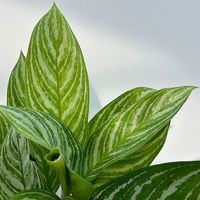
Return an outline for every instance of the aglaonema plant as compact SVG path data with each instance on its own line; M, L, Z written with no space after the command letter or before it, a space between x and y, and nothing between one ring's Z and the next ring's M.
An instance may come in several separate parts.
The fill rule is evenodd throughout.
M88 78L83 56L77 40L64 17L54 3L50 11L39 21L33 31L26 58L21 51L19 59L10 76L7 94L7 106L0 105L0 200L21 200L25 199L46 200L61 200L147 200L168 199L172 200L183 199L195 200L200 198L200 161L180 162L162 164L153 166L149 166L161 149L166 139L171 120L183 105L195 87L185 86L158 90L142 87L129 90L114 100L97 113L88 124L89 98ZM56 191L61 187L61 197L56 196Z

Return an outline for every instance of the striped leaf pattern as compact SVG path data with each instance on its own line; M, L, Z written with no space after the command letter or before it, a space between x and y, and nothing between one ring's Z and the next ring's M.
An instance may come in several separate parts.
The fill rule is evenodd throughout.
M68 167L74 171L79 174L81 173L80 164L82 161L82 150L80 146L76 141L71 134L70 130L62 123L56 119L45 113L34 110L22 108L17 108L6 106L0 106L0 110L7 118L11 124L17 131L19 133L35 143L40 145L50 150L56 147L58 147L61 151L65 157L65 161Z
M133 89L126 92L121 95L114 100L98 112L89 123L89 133L87 133L91 135L93 134L109 120L115 115L125 109L126 109L137 102L139 99L149 94L154 91L156 91L154 89L142 87L138 87L138 88Z
M22 52L21 52L18 60L10 76L8 88L7 93L7 103L9 106L20 107L25 107L25 85L26 87L25 80L25 57ZM44 157L47 152L47 150L34 144L30 141L20 138L24 136L18 136L19 139L24 142L23 146L27 146L28 149L29 147L31 152L31 156L35 156L34 157L33 159L37 161L36 164L38 168L37 170L41 177L43 177L43 180L49 189L50 191L55 192L57 191L59 184L58 178L57 177L55 173L49 166L46 162L44 158ZM15 161L13 156L13 158L14 159L10 160L10 164L14 164L18 162L17 157ZM15 171L13 167L13 172Z
M1 173L0 174L0 199L5 200L17 193L29 189L34 188L38 188L51 190L53 188L49 187L49 182L44 182L39 171L36 163L30 160L30 152L25 138L18 134L15 130L11 128L9 133L6 137L2 146L0 158L0 164L1 162L0 169Z
M36 26L32 34L26 61L27 93L26 102L28 107L48 113L65 123L70 129L79 142L83 144L86 137L88 118L89 95L88 78L83 56L78 43L67 22L56 6L55 3L52 8L39 22Z
M51 200L59 200L60 198L54 194L44 190L28 190L30 191L26 191L18 194L10 199L11 200L48 200L46 199Z
M0 148L5 138L9 131L10 125L3 115L2 114L1 112L0 115ZM1 152L1 147L0 150Z
M200 161L194 161L192 162L182 162L162 164L149 167L130 173L120 178L116 179L101 187L97 189L94 193L92 200L179 200L177 199L186 200L200 200Z
M51 166L49 166L45 159L44 160L45 155L50 151L45 148L42 148L41 146L34 143L35 142L28 141L28 145L30 150L30 159L36 162L38 170L43 181L47 186L49 189L47 190L53 192L57 192L57 191L60 185L60 183L58 179L57 175L54 170L53 170ZM21 137L25 137L23 136L21 135Z
M123 175L129 172L149 165L161 149L165 141L169 126L167 125L146 144L141 148L137 151L131 155L115 163L104 170L95 182L96 187L100 186L113 179ZM156 91L152 89L143 87L139 87L128 91L121 95L106 106L96 114L89 124L89 132L91 136L93 134L110 119L115 115L134 104L140 99L154 91Z
M136 102L136 103L124 110L123 110L113 117L101 128L94 134L92 136L87 146L85 158L84 173L85 178L89 181L94 181L98 175L102 172L102 170L120 160L127 157L135 152L145 144L151 140L158 132L168 124L173 117L178 111L187 99L189 95L195 87L184 86L184 87L171 88L164 89L157 91L145 96Z
M132 171L149 166L160 151L162 148L166 139L167 133L168 133L169 125L167 125L153 137L150 141L145 144L135 152L129 156L117 162L103 170L103 171L94 183L95 187L98 187L116 178L124 175Z
M11 75L10 76L7 92L7 104L11 106L18 107L25 107L25 57L23 53L21 52L18 60L17 63L12 71Z

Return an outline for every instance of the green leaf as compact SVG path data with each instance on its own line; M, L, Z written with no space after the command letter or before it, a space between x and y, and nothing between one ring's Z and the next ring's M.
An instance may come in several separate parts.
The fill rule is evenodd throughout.
M25 57L23 53L21 52L18 60L10 76L9 81L7 92L7 104L11 106L18 107L25 107Z
M61 151L65 157L65 161L67 166L74 171L79 174L81 173L81 168L80 163L82 163L82 150L79 144L73 137L69 129L62 123L58 120L52 117L48 114L34 110L23 108L17 108L6 106L0 106L0 112L2 112L14 128L21 134L33 142L42 146L49 150L54 149L52 148L58 147Z
M0 106L0 112L2 112L17 131L17 132L21 134L30 140L50 150L55 148L59 148L62 153L64 157L65 163L69 170L72 189L72 194L76 193L73 191L78 191L84 188L85 192L85 196L88 197L88 192L90 195L90 191L94 191L92 185L86 181L82 177L81 179L82 172L83 154L82 149L78 142L72 136L70 131L63 123L56 119L52 117L48 114L34 110L22 108L17 108L6 106ZM83 194L81 193L83 200L87 200L89 198L85 198ZM81 194L77 194L78 197ZM79 200L79 198L76 199Z
M34 29L31 39L26 60L27 93L26 102L28 107L48 113L57 118L66 124L81 144L83 144L86 137L88 118L89 92L88 83L88 78L83 56L80 47L65 18L54 4L52 8L39 22Z
M167 133L168 133L169 125L167 125L153 137L150 141L145 144L135 152L129 156L117 162L103 170L99 177L97 179L94 183L96 188L116 178L124 175L128 173L129 172L134 171L138 169L146 167L150 165L158 153L159 153L163 146L166 139Z
M8 105L16 107L25 107L25 57L22 52L21 52L18 60L10 76L8 88L7 93L7 101ZM31 153L31 157L32 159L37 161L38 173L40 173L40 176L44 178L44 182L48 187L51 192L56 192L59 186L58 177L57 179L56 175L46 162L44 158L47 152L47 150L34 144L29 141L25 139L20 140L27 144L22 144L27 147L30 148ZM12 162L13 166L17 161L17 160L12 159L13 163ZM32 147L34 146L35 148Z
M51 190L50 183L43 177L39 170L35 161L30 160L30 153L28 144L23 136L19 135L15 130L11 128L9 133L6 137L2 145L2 148L0 156L0 192L0 199L7 199L17 193L26 190L36 188Z
M8 133L10 128L10 124L9 123L4 117L1 112L0 114L0 152L1 150L1 146L5 138Z
M115 99L110 103L98 112L92 119L89 123L89 128L88 126L90 136L96 132L99 129L109 120L115 115L123 110L127 109L129 107L134 104L140 99L156 90L153 89L144 87L137 87L139 88L135 88L124 93Z
M162 164L149 167L130 173L125 176L118 178L99 188L95 191L92 200L141 200L156 200L160 199L165 200L175 200L179 199L184 200L195 200L200 199L200 161L195 161L191 162L182 162Z
M30 191L26 191L18 194L11 198L10 200L48 200L46 199L51 200L59 200L60 198L54 194L44 190L28 190Z
M98 187L113 179L123 175L129 172L149 165L161 149L165 141L169 126L167 125L146 144L141 148L137 151L129 156L115 163L104 170L95 182L95 186ZM90 121L89 126L89 132L91 136L110 119L115 115L129 107L134 104L140 99L149 94L155 91L155 90L148 88L143 87L139 87L128 91L121 95L106 106L96 114L94 118Z
M103 169L132 154L148 142L160 131L166 126L182 106L194 88L195 87L184 86L186 87L169 88L153 92L145 96L139 100L134 104L126 109L113 116L106 124L95 132L92 136L87 146L85 157L84 173L84 177L89 181L94 181Z

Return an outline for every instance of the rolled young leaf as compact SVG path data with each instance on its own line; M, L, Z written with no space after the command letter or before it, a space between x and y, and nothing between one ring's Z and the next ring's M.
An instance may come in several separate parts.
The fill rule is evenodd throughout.
M56 119L50 116L49 114L33 110L22 108L17 108L5 106L0 106L0 110L7 118L12 125L17 131L17 132L21 134L30 140L50 150L55 148L59 148L62 153L64 157L65 163L69 171L70 181L72 182L70 186L73 186L72 191L78 191L83 188L85 189L85 193L81 195L83 200L88 200L88 194L90 194L93 189L92 185L82 178L81 177L82 173L82 169L83 155L82 149L78 142L72 136L70 131L63 123ZM80 198L76 199L79 200Z
M10 76L9 81L7 92L7 104L11 106L18 107L25 107L25 57L23 53L24 52L21 52L18 60Z
M84 61L80 47L65 18L54 4L52 8L39 22L34 29L29 46L26 62L26 72L27 82L26 80L27 90L26 103L28 107L48 113L65 123L70 129L78 141L83 144L86 137L88 118L89 95L88 78Z
M65 161L68 167L74 171L79 174L81 173L80 163L82 162L82 150L79 144L73 137L69 129L62 123L58 120L45 113L34 110L23 108L17 108L6 106L0 106L0 110L8 120L13 127L21 134L27 138L35 143L40 145L50 150L56 147L58 147L61 151L65 157Z
M85 178L90 182L95 180L102 170L120 160L134 153L145 144L151 140L160 130L166 126L182 106L187 99L190 94L195 87L185 86L186 87L169 88L156 91L140 99L136 103L124 110L123 110L112 118L102 127L94 134L92 136L87 146L85 158L84 173Z
M10 76L8 88L7 93L7 103L9 106L20 107L26 107L25 102L25 90L26 86L25 79L25 57L22 52L21 52L18 60ZM48 190L52 192L56 192L59 186L58 178L54 172L46 162L47 161L43 158L47 153L46 149L41 147L41 146L36 145L25 139L21 139L24 137L19 135L20 141L25 143L27 143L22 145L25 146L29 149L30 149L30 158L38 162L34 163L36 164L38 168L37 171L38 175L40 172L40 176L43 177L43 180L47 186ZM11 165L16 166L15 162L16 163L19 161L17 157L15 160L13 156L13 159L9 161Z
M160 151L165 141L168 131L169 125L167 125L151 139L148 143L144 145L138 150L134 153L123 159L117 162L103 170L103 171L95 182L95 187L98 187L113 179L123 175L131 171L148 166L153 160ZM106 106L98 112L90 122L89 125L89 129L88 133L91 135L95 133L99 129L109 120L115 115L133 105L139 100L145 96L155 91L150 88L140 87L128 91L121 95Z
M22 191L35 188L43 189L52 190L51 186L47 179L45 179L38 169L36 162L30 159L30 153L28 145L25 138L18 134L15 130L11 128L4 141L2 145L0 157L0 199L7 199L12 196Z
M160 200L158 199L167 200L169 199L172 200L182 199L187 200L195 200L200 199L200 161L194 161L190 162L185 162L169 163L157 165L145 168L128 174L124 176L114 180L99 188L95 191L92 200L145 200Z
M60 198L54 194L44 190L31 190L27 191L20 193L9 199L10 200L48 200L46 199L51 200L60 200Z
M45 158L48 164L54 169L57 174L61 184L61 188L62 194L61 198L63 198L68 195L70 195L70 178L67 177L68 173L68 170L65 163L64 156L63 156L61 151L57 148L53 148L45 157Z

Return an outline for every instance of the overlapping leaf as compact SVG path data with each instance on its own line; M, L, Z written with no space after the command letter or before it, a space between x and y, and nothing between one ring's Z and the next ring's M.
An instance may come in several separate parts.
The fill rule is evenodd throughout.
M10 125L2 114L1 112L0 115L0 148L5 138L9 131ZM0 150L1 152L1 147Z
M160 199L165 200L175 200L179 199L190 200L196 200L200 199L200 161L195 161L191 162L182 162L162 164L149 167L127 174L127 175L114 180L96 190L92 199L93 200L145 200L156 200Z
M155 91L149 95L146 96L137 101L137 103L124 110L123 110L113 117L102 127L94 134L92 136L87 146L86 152L85 167L84 175L87 180L91 181L95 180L102 170L120 160L134 153L145 144L151 140L158 132L168 124L173 117L178 111L184 103L194 88L194 87L185 86L176 88L164 89L157 91Z
M88 86L88 79L85 65L81 50L77 41L68 24L63 16L54 3L52 8L40 21L36 26L33 32L30 43L26 62L27 92L26 102L28 107L36 109L48 113L62 121L68 126L76 138L77 138L82 145L86 137L88 118L89 91Z
M167 133L168 133L169 125L167 125L160 131L148 142L131 155L117 162L103 170L99 177L97 179L94 183L96 188L116 178L124 175L128 173L129 172L134 171L138 169L146 167L150 165L158 153L159 153L163 146L166 139Z
M22 52L21 52L18 60L10 76L7 93L7 104L11 106L18 107L25 107L25 57Z
M56 119L45 113L34 110L27 109L23 108L17 108L6 106L0 106L0 112L2 112L17 131L24 136L35 143L40 145L50 150L56 147L60 148L61 151L65 157L65 161L68 167L74 171L79 174L81 173L80 164L82 161L82 150L79 144L75 140L71 134L70 130L62 123Z
M52 192L56 192L58 188L59 184L57 177L55 173L49 166L46 162L44 158L44 156L47 152L47 150L34 144L27 140L21 135L20 134L17 138L21 141L21 146L23 141L24 142L23 146L27 147L27 154L30 154L30 158L31 158L36 161L35 167L39 176L43 178L42 182L43 181L46 184L48 189ZM8 105L16 107L25 107L25 86L26 88L25 79L25 57L21 51L18 61L13 70L10 76L8 88L7 93L7 101ZM16 170L13 166L13 172L23 170L14 164L18 162L19 162L18 158L13 157L10 161L10 165L16 166ZM20 150L19 154L22 153ZM28 149L30 149L29 151L28 153ZM38 178L38 182L40 181ZM23 173L23 171L20 172Z
M48 200L46 199L51 200L59 200L60 198L54 194L47 191L41 190L28 190L30 191L26 191L18 194L10 199L11 200Z
M0 161L1 165L0 166L0 198L5 200L17 193L26 190L35 188L39 188L48 190L52 190L50 183L46 179L43 174L41 174L37 166L36 162L30 160L30 151L25 138L18 134L15 130L11 128L4 141L1 148Z
M131 171L148 166L159 152L163 145L168 131L168 124L146 144L137 151L131 155L123 159L103 170L103 171L95 182L96 187L102 185L111 180L118 177L123 175ZM156 90L148 88L143 87L139 87L128 91L121 95L106 106L96 114L94 118L90 121L89 126L89 132L91 136L93 134L115 115L131 106L137 102L137 101L145 96L150 94Z

